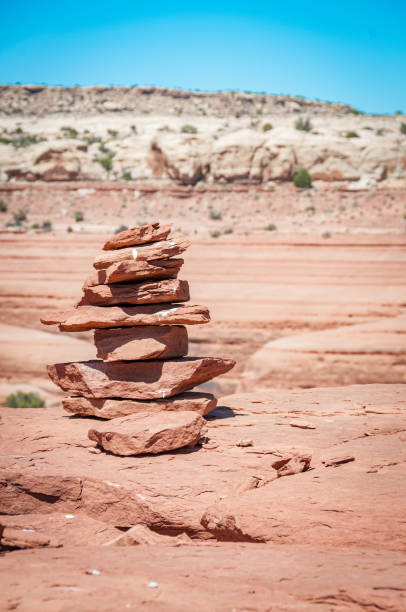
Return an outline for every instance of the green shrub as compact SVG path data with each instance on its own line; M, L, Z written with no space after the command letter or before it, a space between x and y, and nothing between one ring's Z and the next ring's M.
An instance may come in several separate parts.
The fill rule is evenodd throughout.
M27 213L24 209L20 209L20 210L13 213L13 224L17 226L21 226L24 221L26 221L27 217Z
M181 133L185 133L196 134L198 131L196 127L192 125L186 124L182 126L180 130Z
M68 226L66 231L68 232L66 233L71 233L73 232L73 228L70 226Z
M400 133L404 135L406 135L406 123L404 122L402 122L400 126Z
M275 224L271 223L267 225L264 229L268 231L275 231L277 230L277 226Z
M295 128L298 130L309 132L311 131L313 126L308 118L304 119L303 118L299 118L295 123Z
M69 126L62 126L60 129L64 134L67 138L77 138L78 136L78 131L75 129Z
M44 220L42 224L42 230L45 232L51 232L52 230L52 224L50 220Z
M45 403L43 399L39 397L36 393L25 393L19 390L18 392L8 395L5 401L5 406L12 408L37 408L44 407Z
M130 181L133 180L132 177L132 175L130 171L124 171L122 175L122 179L126 181Z
M218 238L220 236L220 232L218 231L214 231L210 233L210 236L213 238Z
M88 136L86 136L82 139L89 145L91 145L95 143L100 143L101 141L101 137L92 135Z
M210 209L209 211L209 215L210 219L215 220L220 220L222 219L222 215L221 211L213 210L215 209Z
M129 229L128 226L124 225L122 225L116 229L114 233L116 234L120 233Z
M357 132L353 131L347 131L346 136L346 138L358 138L359 136Z
M74 216L76 222L80 222L84 220L84 216L83 212L79 211L75 211Z
M271 123L265 123L262 128L263 130L263 132L265 132L269 131L273 129L273 127Z
M2 136L1 138L0 136L0 144L5 144L7 145L12 143L12 140L6 137Z
M105 157L100 158L96 158L96 161L101 164L104 169L108 172L112 169L113 165L113 161L114 153L110 151L108 151L108 152L105 156Z
M31 229L35 230L39 230L40 228L40 227L39 223L34 223L31 225Z
M294 175L293 181L296 187L299 188L310 188L312 184L312 180L307 170L302 168Z
M3 212L7 212L8 208L7 204L3 201L5 200L0 199L0 212L5 213Z
M30 135L26 134L13 139L11 142L14 147L17 148L24 148L29 146L33 144L36 144L45 140L46 139L38 137L35 135Z

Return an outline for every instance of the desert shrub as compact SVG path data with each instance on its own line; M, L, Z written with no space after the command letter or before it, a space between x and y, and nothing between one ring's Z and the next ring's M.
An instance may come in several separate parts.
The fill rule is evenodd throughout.
M0 144L5 144L7 145L12 143L12 140L6 137L2 136L1 138L0 136Z
M65 134L63 135L69 138L77 138L78 136L78 134L77 130L69 126L63 126L59 129Z
M303 168L302 167L294 176L293 181L296 187L299 188L310 188L312 184L312 180L307 170Z
M277 226L275 224L271 223L267 225L264 229L268 231L275 231L277 230Z
M88 136L86 136L82 139L89 145L91 145L95 143L100 143L101 141L101 137L92 135Z
M234 116L236 117L234 118L239 118L244 115L244 111L242 110L238 110L240 111L236 111Z
M27 213L24 209L20 209L20 210L13 213L13 224L17 226L21 226L21 225L27 218Z
M80 222L84 220L84 216L83 212L79 211L75 211L74 216L76 222Z
M122 175L122 179L126 181L131 181L132 179L132 175L130 171L124 171Z
M359 136L357 132L353 131L347 131L346 134L346 138L358 138Z
M12 408L37 408L44 407L45 403L43 399L38 396L38 394L30 392L29 393L25 393L21 391L16 391L18 392L8 395L5 401L5 406Z
M71 233L73 232L73 228L70 226L68 226L66 230L68 232L66 233Z
M137 134L137 129L136 125L131 125L130 128L131 126L131 131L135 134Z
M223 233L227 235L228 234L232 234L233 232L233 228L229 228L231 227L224 229L224 232Z
M322 234L322 238L326 239L331 238L331 233L328 231L327 231Z
M404 135L406 135L406 123L404 122L402 122L400 126L400 133Z
M45 232L51 232L52 230L52 224L50 220L44 220L42 224L42 230Z
M305 207L305 212L307 212L311 214L315 214L316 210L314 206L312 205Z
M250 127L255 129L256 128L258 127L258 123L260 122L252 120L250 123Z
M383 136L384 134L384 129L380 128L376 130L376 135L379 136Z
M198 131L196 127L192 125L186 124L182 126L181 127L180 132L183 133L185 133L196 134Z
M273 127L271 123L265 123L262 128L263 130L263 132L265 132L269 131L273 129Z
M100 158L96 158L96 161L101 164L104 169L108 172L112 169L113 165L113 161L114 153L103 148L103 150L108 151L106 155L104 157Z
M313 126L308 118L304 119L301 116L295 123L295 128L298 130L309 132L311 131Z
M209 215L210 219L215 220L220 220L222 219L222 215L221 211L213 210L215 209L210 209L209 211Z
M218 231L214 231L210 233L210 236L213 238L218 238L220 236L220 232Z
M0 199L0 212L7 212L8 208L6 202L5 204L4 200Z
M14 138L11 142L14 147L17 148L24 148L29 146L33 144L36 144L45 140L44 138L40 138L35 135L23 134L25 135L21 135L17 138Z
M129 229L128 226L124 225L122 225L116 229L114 233L116 234L120 233Z
M117 137L118 133L118 131L113 129L108 129L107 131L110 136L114 138Z

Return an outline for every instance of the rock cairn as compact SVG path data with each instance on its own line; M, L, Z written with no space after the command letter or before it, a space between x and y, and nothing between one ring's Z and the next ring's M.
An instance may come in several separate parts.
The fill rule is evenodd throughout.
M176 279L184 260L179 257L191 243L185 238L169 238L171 225L161 226L158 222L127 230L115 235L104 244L103 253L94 260L95 271L85 280L82 298L72 311L52 313L40 320L47 325L58 324L60 331L74 332L94 329L94 341L99 359L48 365L48 373L53 382L70 395L63 400L63 408L71 414L109 419L108 423L92 427L88 437L110 452L123 455L159 452L196 444L200 437L204 421L201 417L215 408L216 400L212 394L189 391L194 387L230 370L236 364L233 360L208 357L188 357L188 337L186 325L202 324L211 321L207 307L184 304L190 300L188 282Z

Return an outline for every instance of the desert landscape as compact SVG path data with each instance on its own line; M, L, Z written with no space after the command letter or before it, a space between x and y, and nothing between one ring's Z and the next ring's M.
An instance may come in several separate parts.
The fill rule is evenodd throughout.
M31 611L108 610L117 609L233 611L347 610L402 611L406 606L405 568L406 316L406 125L404 115L366 115L349 106L292 97L227 91L216 93L159 88L1 86L0 91L0 314L1 360L0 599L2 610ZM217 370L192 390L207 405L216 397L218 406L192 421L201 431L188 443L178 407L159 412L163 430L176 421L178 446L133 454L108 449L104 433L117 419L108 414L123 397L110 392L104 416L63 409L66 394L47 377L48 364L95 360L94 321L61 332L41 322L75 307L96 257L103 271L102 246L130 228L156 223L171 224L171 245L189 242L178 278L189 282L191 304L209 309L210 323L194 324L205 310L186 311L186 319L168 319L168 327L188 324L188 355L174 361L193 364L204 356L212 364L229 363L220 377ZM7 399L21 392L41 398L43 407L12 407ZM89 291L83 303L100 310L136 302L89 302ZM69 318L56 318L64 327L69 328ZM186 301L178 284L172 289Z

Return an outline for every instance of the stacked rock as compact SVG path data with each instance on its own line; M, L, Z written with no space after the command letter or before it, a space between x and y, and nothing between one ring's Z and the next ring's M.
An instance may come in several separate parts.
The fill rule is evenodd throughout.
M178 257L191 243L185 238L168 238L172 226L153 223L116 234L103 245L104 252L94 262L95 272L85 280L82 298L73 311L51 314L40 320L47 325L58 324L61 331L74 332L95 329L94 338L98 359L87 361L55 364L48 366L48 374L55 383L71 395L63 400L63 409L72 414L113 419L109 423L90 430L89 437L108 450L117 454L153 453L195 444L199 440L204 415L216 407L216 399L210 393L190 392L192 388L230 370L235 364L234 360L206 357L188 357L188 337L185 325L208 323L210 319L207 307L183 304L189 300L188 282L176 279L184 260Z

